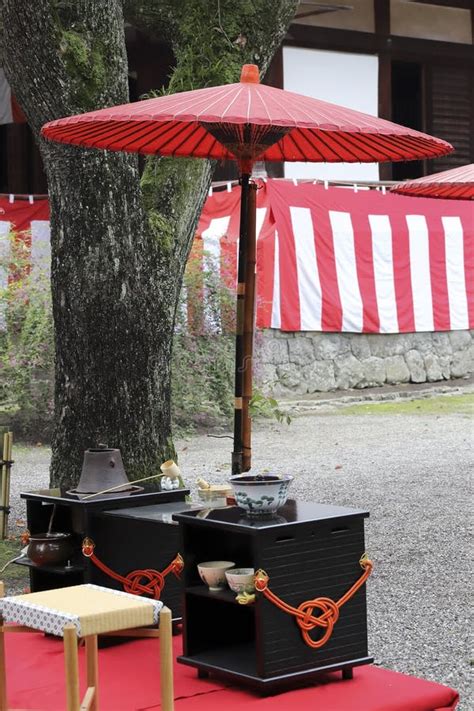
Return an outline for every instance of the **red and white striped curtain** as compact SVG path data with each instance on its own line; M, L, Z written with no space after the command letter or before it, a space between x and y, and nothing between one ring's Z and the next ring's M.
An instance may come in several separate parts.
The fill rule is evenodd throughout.
M474 328L474 220L472 204L467 201L450 201L403 197L372 191L325 187L311 183L279 180L270 180L262 184L257 196L258 273L257 326L292 331L387 333L457 330ZM238 232L239 187L230 192L215 193L208 199L198 230L205 247L216 255L225 252L235 255Z
M474 218L472 202L403 197L371 191L362 191L281 180L260 182L257 199L257 327L294 331L389 333L474 329ZM198 227L193 256L199 258L205 251L218 260L223 282L231 288L235 283L239 221L240 187L212 193L207 200ZM45 254L49 244L48 204L45 199L16 199L7 196L0 199L0 240L12 227L18 230L31 229L32 259Z

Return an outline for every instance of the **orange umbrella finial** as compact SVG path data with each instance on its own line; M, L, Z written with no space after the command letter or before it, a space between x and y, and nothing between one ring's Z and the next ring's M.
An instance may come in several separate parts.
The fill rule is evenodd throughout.
M242 83L260 83L259 72L258 66L254 64L246 64L242 66L240 81Z

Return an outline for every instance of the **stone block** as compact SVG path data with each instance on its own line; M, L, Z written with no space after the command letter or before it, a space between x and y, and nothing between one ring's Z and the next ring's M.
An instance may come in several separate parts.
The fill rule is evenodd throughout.
M411 382L416 383L426 382L427 375L423 358L417 350L412 349L405 354L405 360L410 372L410 378Z
M424 354L431 353L433 350L433 346L432 333L426 332L415 333L407 334L408 338L405 335L405 339L409 342L410 346L407 350L413 349L418 351L419 353Z
M269 338L266 335L262 341L258 346L258 358L262 361L274 365L278 365L288 363L289 359L288 342L286 339Z
M439 365L441 369L442 375L444 380L449 380L451 376L451 365L452 355L439 355Z
M336 387L342 389L354 388L364 379L364 370L360 361L353 355L350 354L349 355L337 357L334 361L334 370L336 382Z
M279 386L298 393L306 393L306 383L301 390L302 381L301 376L301 371L292 364L286 363L277 366L276 370Z
M367 335L361 334L352 334L350 339L351 349L353 354L358 360L362 361L371 357L371 352L369 343Z
M453 354L451 364L451 378L460 378L470 376L474 371L474 348L472 347L464 350L460 350Z
M370 348L371 354L376 357L380 357L384 358L388 356L402 355L408 350L410 349L411 345L405 334L368 334L367 338Z
M315 357L313 345L313 340L300 336L288 342L289 354L289 362L301 365L307 365L315 361Z
M434 352L439 356L447 356L451 355L452 351L452 345L449 336L448 332L440 332L436 333L431 333L432 338L433 348Z
M449 337L452 346L453 352L466 349L471 345L472 341L472 337L470 331L466 330L467 331L453 331L449 332Z
M366 359L362 362L363 374L363 379L357 387L373 387L383 385L386 379L386 372L384 359L371 356L372 357Z
M271 390L278 379L277 372L277 368L275 365L267 363L258 363L258 372L254 372L254 378L265 391L266 392Z
M316 359L321 361L334 359L340 355L349 354L351 350L350 346L350 342L348 338L345 334L321 333L315 333L311 339L313 344Z
M336 384L334 372L334 366L332 362L324 361L315 361L311 364L303 368L303 377L306 384L307 390L308 393L319 392L327 392L336 389Z
M443 374L441 366L439 361L439 357L433 353L429 353L424 356L424 362L426 370L427 379L429 382L433 382L438 381L443 379Z
M410 380L410 372L402 355L394 355L386 358L385 362L386 372L386 382L390 384L397 384L407 382Z

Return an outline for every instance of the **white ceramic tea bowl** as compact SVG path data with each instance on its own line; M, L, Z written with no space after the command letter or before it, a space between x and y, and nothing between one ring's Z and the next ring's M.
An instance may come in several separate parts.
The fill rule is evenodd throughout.
M207 561L197 565L197 567L201 580L208 586L210 591L214 592L222 590L225 586L226 582L225 572L235 566L235 562L225 561Z
M241 592L253 593L255 588L254 581L254 568L234 568L225 572L225 576L230 589L236 593L243 593Z
M288 494L288 489L293 477L289 475L285 475L281 476L269 473L261 475L255 475L247 473L233 476L230 480L234 490L236 502L238 506L245 510L247 516L251 517L270 516L275 514L278 508L282 507L286 502Z

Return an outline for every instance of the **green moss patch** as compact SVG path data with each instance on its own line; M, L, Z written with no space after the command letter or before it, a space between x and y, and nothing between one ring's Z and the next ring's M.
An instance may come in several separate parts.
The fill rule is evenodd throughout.
M374 403L373 402L357 404L342 408L338 410L338 414L347 415L391 415L395 414L408 415L445 415L449 414L474 415L474 394L464 394L462 395L441 395L441 396L410 400L404 399L393 401Z
M11 563L2 574L0 572L0 578L5 584L6 594L13 592L17 592L29 586L29 577L28 570L24 567ZM21 554L21 543L19 539L0 540L0 570L10 560Z

